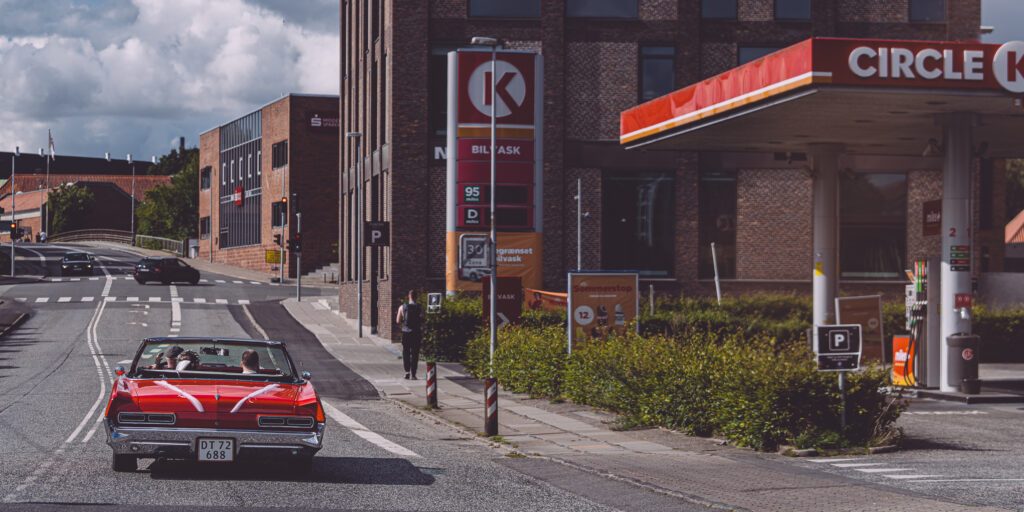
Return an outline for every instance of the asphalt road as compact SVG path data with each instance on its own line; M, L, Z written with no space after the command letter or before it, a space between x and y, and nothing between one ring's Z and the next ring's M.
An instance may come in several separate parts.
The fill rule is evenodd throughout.
M286 297L293 290L206 274L200 286L141 285L124 277L137 257L121 250L90 249L102 264L93 276L55 280L52 275L37 282L0 286L0 297L21 301L34 310L34 316L0 342L0 509L33 511L109 509L112 505L130 505L139 510L210 510L280 508L357 510L612 510L598 502L621 503L622 495L609 495L614 486L589 499L571 491L581 485L563 470L559 474L539 460L531 466L551 475L532 478L475 438L377 397L371 387L319 349L299 331L295 349L324 375L329 417L324 448L317 455L311 476L299 477L272 463L207 466L181 461L140 461L140 470L133 474L113 473L110 468L111 455L99 420L116 363L131 358L141 339L148 336L252 336L251 314L277 338L302 329L273 316L273 308L259 303ZM56 274L55 262L65 250L56 246L19 248L19 272ZM652 509L681 510L652 495L646 497ZM180 327L171 322L180 313Z

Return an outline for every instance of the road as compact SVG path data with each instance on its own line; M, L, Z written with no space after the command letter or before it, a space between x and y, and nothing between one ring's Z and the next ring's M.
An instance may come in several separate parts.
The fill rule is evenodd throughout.
M2 299L23 301L34 309L33 317L0 342L0 507L5 510L94 510L116 505L135 505L141 510L289 507L346 510L612 510L598 501L615 504L628 495L614 485L602 488L593 500L545 482L571 480L561 487L587 486L587 474L577 478L539 462L530 463L531 470L549 475L543 478L529 477L479 440L378 397L376 391L323 352L323 348L296 337L297 363L320 371L329 417L324 448L317 455L311 477L300 478L273 464L260 463L232 466L201 466L189 461L142 461L136 474L113 473L110 468L111 453L99 420L116 364L131 358L141 339L150 336L255 336L262 329L274 336L301 328L264 318L259 329L252 322L248 307L261 308L259 315L272 315L273 302L292 293L292 289L206 274L199 286L140 285L125 276L138 257L123 250L90 248L100 264L92 276L71 278L47 277L37 282L0 287ZM58 259L68 248L27 246L19 248L19 272L56 273ZM654 495L645 497L652 509L685 510Z

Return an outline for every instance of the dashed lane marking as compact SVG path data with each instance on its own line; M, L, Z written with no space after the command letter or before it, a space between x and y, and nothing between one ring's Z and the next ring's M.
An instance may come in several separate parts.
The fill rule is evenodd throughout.
M202 304L206 303L206 299L204 298L195 298L194 297L193 302L198 304Z
M871 474L880 473L894 473L898 472L913 471L909 468L859 468L855 471Z
M932 475L910 474L887 474L881 476L896 480L904 480L925 479L929 479L942 478L942 475Z
M239 280L233 280L232 282L235 284L243 284L243 281Z
M162 301L161 297L149 297L149 302L160 302Z
M127 297L126 300L128 302L137 302L139 301L139 297Z
M322 401L325 410L332 419L350 430L356 435L373 444L387 451L402 457L413 458L421 458L418 454L398 444L386 439L381 435L371 431L361 424L339 410L326 401Z
M35 302L38 303L46 303L49 301L49 297L39 297L41 298L36 298Z
M241 299L237 301L239 305L249 305L250 303L250 301L245 299Z
M216 303L219 304L226 304L229 302L225 299L216 299Z
M225 280L221 280L217 279L219 280L215 280L215 282L221 284L225 284L226 282Z
M885 464L883 463L833 463L832 466L840 468L852 468L865 467L880 466Z
M854 461L859 459L853 458L825 458L823 459L808 459L808 461L815 463L830 463L841 462Z
M85 296L87 297L82 297L81 301L84 302L92 302L94 301L94 297L90 296Z
M59 303L66 303L71 301L73 299L70 297L59 297L57 301Z

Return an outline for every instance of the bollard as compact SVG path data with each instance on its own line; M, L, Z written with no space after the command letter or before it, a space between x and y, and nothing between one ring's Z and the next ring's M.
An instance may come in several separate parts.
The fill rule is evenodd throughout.
M498 435L498 393L497 380L494 378L485 378L485 435L490 436L494 436Z
M427 407L437 409L438 405L436 379L436 364L433 362L426 362L426 395Z

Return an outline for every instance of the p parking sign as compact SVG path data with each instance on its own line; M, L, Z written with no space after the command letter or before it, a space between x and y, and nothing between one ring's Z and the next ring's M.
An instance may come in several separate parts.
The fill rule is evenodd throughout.
M815 346L819 371L851 371L859 369L859 365L862 351L862 333L861 325L855 324L839 325L816 326L815 337Z

